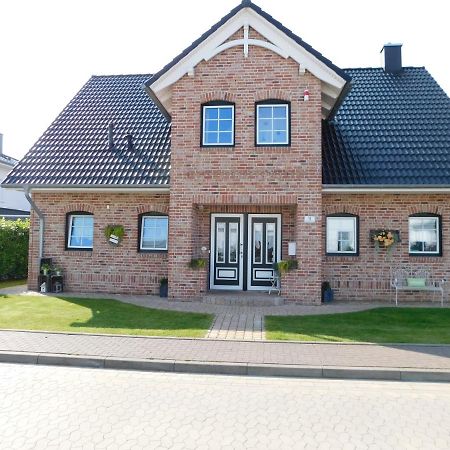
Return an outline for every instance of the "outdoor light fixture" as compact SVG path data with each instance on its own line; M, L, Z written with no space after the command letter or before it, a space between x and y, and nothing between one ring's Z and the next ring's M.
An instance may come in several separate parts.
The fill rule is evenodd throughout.
M304 102L308 102L309 100L309 96L310 96L308 88L307 87L304 91L304 96L303 98Z

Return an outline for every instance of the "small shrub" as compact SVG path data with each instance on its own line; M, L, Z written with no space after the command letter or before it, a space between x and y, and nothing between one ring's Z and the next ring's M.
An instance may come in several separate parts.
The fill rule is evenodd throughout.
M8 221L4 219L0 219L0 280L17 279L22 279L27 277L28 263L28 247L30 223L28 219L24 220Z
M200 269L205 268L207 264L207 260L204 258L194 258L190 260L189 267L192 269Z

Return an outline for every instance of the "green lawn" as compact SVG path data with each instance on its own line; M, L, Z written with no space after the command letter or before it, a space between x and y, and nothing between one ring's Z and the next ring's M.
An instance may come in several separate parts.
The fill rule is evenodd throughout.
M266 316L265 321L267 338L273 340L318 341L339 342L406 343L450 344L450 308L377 308L367 311L328 315L302 316Z
M190 337L204 337L212 322L212 316L207 314L178 312L145 308L113 300L99 299L63 298L44 296L0 295L0 328L34 330L60 331L159 336Z
M19 280L14 280L0 281L0 289L7 288L15 286L25 285L27 284L27 280L26 279L23 279Z

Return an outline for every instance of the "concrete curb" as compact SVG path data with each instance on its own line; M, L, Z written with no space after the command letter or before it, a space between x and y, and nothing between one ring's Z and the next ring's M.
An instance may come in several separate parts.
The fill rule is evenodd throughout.
M146 371L155 371L185 373L277 377L314 378L333 379L352 379L373 380L404 381L450 382L450 371L435 369L415 369L375 367L371 368L361 367L344 367L260 364L195 361L136 359L58 354L15 352L0 352L0 363L9 363L64 366Z
M263 343L278 344L287 344L307 346L310 345L333 346L351 346L392 347L398 347L398 348L415 346L420 347L439 347L450 348L450 344L422 343L384 343L362 342L361 341L355 342L315 341L280 340L258 339L236 339L214 338L201 337L203 338L189 337L159 336L139 335L116 334L106 333L94 333L66 331L36 330L0 328L0 332L6 332L32 334L62 335L67 336L85 336L102 337L123 338L138 339L161 340L169 340L221 342L234 343L259 344Z

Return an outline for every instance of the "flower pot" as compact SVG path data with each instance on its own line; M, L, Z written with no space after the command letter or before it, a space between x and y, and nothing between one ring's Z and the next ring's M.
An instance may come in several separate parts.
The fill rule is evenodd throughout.
M160 287L160 294L159 292L160 297L164 298L168 297L168 284L161 284Z
M330 303L333 301L334 297L334 293L332 289L326 289L323 294L324 303Z

